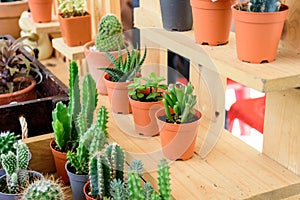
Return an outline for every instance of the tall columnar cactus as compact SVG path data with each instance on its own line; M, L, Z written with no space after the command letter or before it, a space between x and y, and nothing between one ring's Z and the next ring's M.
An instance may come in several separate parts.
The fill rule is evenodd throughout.
M120 22L116 16L112 14L108 14L103 17L100 21L98 25L98 33L96 37L96 41L95 44L98 51L105 51L103 52L111 51L115 51L124 47L124 42L122 34L122 26Z
M1 156L2 161L2 165L7 175L7 183L8 189L10 193L18 193L20 190L20 188L25 187L29 180L29 176L27 170L29 163L29 149L25 143L23 141L19 140L18 142L14 144L14 148L16 149L16 154L10 151L7 155L3 154Z
M106 152L108 159L110 163L111 175L111 180L117 179L118 180L124 180L124 162L125 158L123 149L116 143L110 143L106 148Z
M139 174L135 171L130 171L129 173L128 171L127 177L126 186L129 192L128 191L129 199L140 200L144 200L144 190L142 186L141 185L140 180L141 182Z
M103 199L105 197L109 197L110 195L110 180L111 182L110 176L111 178L110 171L110 164L107 157L105 153L99 153L99 152L94 154L91 158L89 162L89 174L91 193L92 197L97 198Z
M158 174L158 179L159 193L162 200L170 200L171 198L170 180L170 176L169 167L166 160L161 160L158 167L159 167Z
M36 199L45 200L62 200L64 199L64 195L63 190L60 184L52 180L48 179L43 179L35 181L27 187L22 196L22 200L32 200Z
M88 165L89 157L94 154L94 153L103 149L106 142L107 136L107 131L106 131L108 119L108 113L105 107L102 107L98 110L97 119L103 119L101 120L97 120L97 122L89 127L85 132L81 132L86 129L86 121L82 113L78 115L77 125L81 131L80 135L79 145L76 152L69 151L67 154L67 158L70 163L76 170L78 174L88 174Z
M248 4L248 11L255 12L275 12L279 11L281 4L279 0L250 0L250 2Z
M175 84L171 85L168 89L168 93L164 93L163 100L163 102L167 118L169 122L174 123L184 123L189 122L193 119L194 115L194 106L196 105L197 101L196 95L193 94L194 88L191 84L190 81L186 86L182 84ZM173 116L172 113L172 109L174 112Z

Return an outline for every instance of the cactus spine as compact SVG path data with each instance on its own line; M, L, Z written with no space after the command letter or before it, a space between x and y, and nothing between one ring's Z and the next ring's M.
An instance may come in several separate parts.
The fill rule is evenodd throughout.
M18 138L19 137L14 134L14 133L8 131L6 132L1 132L0 135L0 155L2 154L6 154L10 151L15 152L15 149L13 148L13 144L17 142ZM1 163L1 159L0 157L0 161Z
M41 179L34 182L27 187L22 196L22 200L33 200L37 199L50 200L62 200L64 199L64 195L62 187L57 182L50 180L45 179Z
M107 146L106 151L107 156L110 163L111 175L111 180L117 179L118 180L124 180L124 159L125 161L124 153L123 149L116 143L112 143Z
M122 26L120 22L116 16L112 14L108 14L101 19L98 25L98 33L96 37L96 41L95 44L98 51L105 51L103 52L111 51L115 51L124 47L124 43L122 35Z
M21 188L25 187L28 184L29 180L29 175L27 171L27 170L29 163L29 150L27 146L23 141L19 140L18 142L14 144L14 148L16 149L16 154L10 151L7 155L3 154L1 156L2 161L2 165L7 175L7 184L9 192L14 194L19 192Z

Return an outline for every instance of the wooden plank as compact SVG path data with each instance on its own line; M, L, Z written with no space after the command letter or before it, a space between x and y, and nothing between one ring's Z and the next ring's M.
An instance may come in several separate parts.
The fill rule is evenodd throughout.
M160 1L161 0L140 0L140 6L141 8L145 8L152 11L158 13L156 14L161 14Z
M134 23L133 23L135 27L143 28L144 27L161 27L162 29L162 20L161 15L146 8L140 7L134 9Z
M277 92L267 93L266 108L265 116L263 152L270 157L285 166L296 174L300 174L300 148L299 150L300 140L299 134L300 126L299 122L300 116L300 89L293 89Z
M65 56L70 60L80 60L85 58L84 51L84 50L83 46L79 46L71 47L68 46L64 43L63 38L56 38L52 40L53 49L54 48Z

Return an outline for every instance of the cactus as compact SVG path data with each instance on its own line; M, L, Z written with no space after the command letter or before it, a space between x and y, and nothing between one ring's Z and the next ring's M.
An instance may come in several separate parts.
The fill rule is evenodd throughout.
M63 189L59 183L49 179L43 179L35 181L28 186L24 192L21 199L24 200L33 200L37 199L50 200L63 200L64 198L64 196Z
M125 82L131 80L136 76L137 72L139 72L140 68L144 62L147 54L147 49L146 47L142 58L139 50L133 48L130 52L126 46L126 56L123 60L122 56L122 52L120 49L118 53L118 58L115 58L110 52L106 52L107 56L111 63L113 63L114 67L115 68L99 68L99 70L103 70L107 73L109 74L110 78L113 82Z
M105 107L102 107L98 110L97 119L103 119L101 120L97 120L97 122L89 127L84 133L84 131L87 123L84 122L88 121L82 119L86 119L83 114L83 112L78 116L77 125L81 131L80 136L79 144L76 152L67 151L67 158L70 163L76 170L76 174L88 174L88 167L89 157L93 155L96 152L102 150L106 142L107 136L107 131L106 131L108 119L108 113ZM91 94L90 97L94 97Z
M87 13L85 10L86 5L86 1L84 0L59 0L59 4L58 11L60 12L62 17L66 18L79 16L83 16L87 14Z
M193 92L194 88L191 84L190 81L186 86L181 84L175 84L171 85L168 89L168 93L164 93L163 100L163 102L167 118L167 120L171 123L186 123L192 121L194 117L194 106L195 106L197 102L196 95L193 95ZM172 112L173 110L174 114L172 116Z
M113 179L115 180L111 181L110 186L110 194L112 198L112 199L116 200L120 200L129 199L127 198L128 196L127 191L125 189L125 183L121 180Z
M120 22L116 16L112 14L106 14L100 21L98 25L98 33L96 37L96 40L95 45L97 50L105 52L110 51L115 51L124 47L124 42L122 34L122 26Z
M248 2L248 8L246 9L250 12L275 12L279 11L281 4L279 0L250 0L249 4Z
M18 138L19 137L12 132L8 131L5 132L1 132L0 135L0 155L2 154L6 154L10 151L15 152L15 148L13 148L13 144L17 142ZM0 164L1 162L1 156L0 158Z
M106 152L108 159L110 163L111 175L111 180L117 179L118 180L123 180L124 178L124 159L125 161L124 153L123 149L116 143L111 143L113 144L109 144L106 148Z
M97 95L96 84L91 75L89 74L85 75L82 85L82 99L80 102L80 94L78 74L78 66L73 60L70 64L69 72L70 70L69 85L70 89L69 90L70 100L67 108L62 102L57 102L56 107L52 113L52 126L54 131L55 141L60 151L65 152L70 149L69 144L72 142L78 142L80 136L85 133L87 129L91 126L93 119L94 113L97 103Z
M29 149L25 143L23 141L19 140L18 142L14 144L14 148L16 149L16 153L11 152L11 151L6 154L1 154L2 164L3 167L6 172L7 176L7 184L9 192L13 194L17 193L28 184L29 180L29 175L27 170L29 163Z
M158 174L158 180L159 192L162 200L170 200L171 198L170 180L170 176L169 167L166 160L162 159L158 166L159 167Z

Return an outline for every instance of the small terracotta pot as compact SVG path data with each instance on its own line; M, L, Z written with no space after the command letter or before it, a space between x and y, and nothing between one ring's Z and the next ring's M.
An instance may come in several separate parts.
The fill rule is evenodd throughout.
M232 22L232 14L231 7L234 1L228 0L220 0L213 2L210 0L191 0L192 11L193 15L193 23L195 38L196 42L200 44L207 44L213 46L225 44L228 42L229 35Z
M129 82L113 82L109 80L109 76L107 73L104 77L104 81L107 88L107 90L110 102L112 112L114 113L121 114L128 114L132 112L131 109L130 103L128 97L128 90L127 86L131 83Z
M39 23L43 23L50 22L52 18L52 6L53 0L28 0L28 2L31 14L32 14L33 21Z
M63 39L66 44L71 47L75 46L79 46L83 45L88 42L91 41L92 37L91 24L91 15L89 14L82 16L73 17L67 18L63 18L59 13L58 20L59 18L60 27Z
M1 2L0 5L0 35L6 35L6 34L10 35L15 38L21 37L20 36L20 32L21 30L18 23L20 17L22 13L28 9L28 2L25 0L21 0L23 1L5 2Z
M159 134L159 131L157 123L155 116L156 111L163 107L163 105L162 101L154 102L144 102L133 100L130 96L129 99L132 110L136 133L140 135L147 136L154 136Z
M53 144L55 141L53 138L50 142L50 147L52 154L54 158L56 168L57 176L62 179L64 183L68 183L70 182L65 167L67 160L67 158L66 153L57 151L58 150L53 149Z
M13 80L15 81L24 81L31 82L31 83L28 87L18 91L12 93L6 94L0 94L0 105L4 105L8 104L12 102L21 102L31 100L33 100L37 98L36 89L36 82L34 79L25 77L18 77Z
M85 57L87 61L89 72L92 76L96 82L96 83L98 94L107 95L107 91L104 79L105 72L102 70L97 69L100 68L106 68L108 67L113 68L114 66L109 60L105 52L93 51L90 50L90 47L94 47L95 43L94 41L89 41L91 42L87 42L84 46L84 49ZM114 52L110 52L116 59L118 56L118 51L112 51ZM125 57L126 53L126 50L124 49L122 53Z
M86 198L86 200L96 200L88 195L88 191L90 187L90 181L89 181L84 185L83 192L84 190L84 194Z
M288 7L282 4L279 12L250 12L242 11L235 9L236 5L232 6L234 23L235 23L236 41L236 49L238 58L243 61L253 63L271 62L275 59L279 42L283 28L284 22L287 16L288 12Z
M165 111L163 107L162 109L158 110L155 115L157 120L158 125L160 132L160 137L161 141L162 149L164 156L171 160L185 160L189 159L193 156L195 147L198 129L200 123L201 113L197 110L195 110L195 113L198 118L199 119L190 123L178 124L167 123L167 122L161 120L160 117L165 116Z

